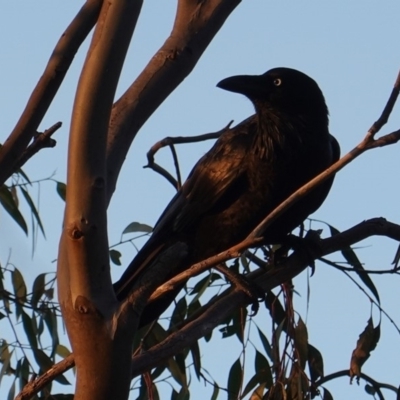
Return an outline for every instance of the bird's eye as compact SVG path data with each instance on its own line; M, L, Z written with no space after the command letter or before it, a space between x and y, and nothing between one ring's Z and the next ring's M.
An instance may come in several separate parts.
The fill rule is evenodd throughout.
M276 86L280 86L282 84L282 80L278 78L276 79L274 79L273 84Z

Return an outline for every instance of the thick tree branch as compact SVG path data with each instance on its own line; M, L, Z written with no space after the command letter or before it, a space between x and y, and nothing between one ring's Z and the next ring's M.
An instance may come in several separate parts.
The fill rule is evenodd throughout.
M108 170L107 179L108 201L115 189L119 173L130 146L140 128L158 107L192 70L208 45L224 23L227 18L240 2L240 0L209 0L200 2L189 0L179 0L175 22L170 36L150 61L144 70L130 87L114 105L111 118L107 150L107 166Z
M125 57L142 5L142 0L110 0L104 2L79 81L73 109L69 144L66 207L63 233L61 238L58 268L59 300L77 366L76 400L85 400L89 398L122 400L128 398L130 378L129 369L132 332L136 318L133 312L123 314L124 320L115 322L114 314L119 305L112 286L109 265L107 228L106 173L106 141L112 104Z
M64 234L68 249L68 253L71 258L70 265L76 266L70 269L70 285L72 289L72 300L81 295L93 300L97 298L100 302L111 296L112 288L108 269L103 267L108 264L108 252L106 210L106 164L105 160L107 131L112 104L123 63L141 7L141 1L123 1L120 6L118 2L104 3L79 82L72 115L70 139L69 145L66 208ZM88 270L83 271L78 266Z
M49 107L59 88L70 66L77 51L95 24L102 4L102 0L87 0L59 40L38 83L33 91L23 112L13 131L5 142L0 150L0 186L4 183L16 168L15 164L38 129L38 127Z

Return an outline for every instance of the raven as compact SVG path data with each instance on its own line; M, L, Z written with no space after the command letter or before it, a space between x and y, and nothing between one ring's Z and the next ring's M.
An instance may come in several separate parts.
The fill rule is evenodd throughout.
M328 110L322 93L316 82L304 73L288 68L274 68L259 76L232 76L217 83L219 88L245 95L254 105L256 113L233 128L224 132L209 151L197 162L186 181L167 206L155 226L152 235L128 267L114 287L118 300L125 299L136 279L161 253L177 242L186 243L188 252L172 270L171 276L190 267L194 263L225 250L241 241L276 207L299 188L339 159L340 149L338 142L328 131ZM327 195L333 182L333 178L316 188L305 197L296 203L267 228L264 234L264 243L281 243L289 233L320 207ZM153 321L170 305L178 290L147 305L141 318L141 326Z

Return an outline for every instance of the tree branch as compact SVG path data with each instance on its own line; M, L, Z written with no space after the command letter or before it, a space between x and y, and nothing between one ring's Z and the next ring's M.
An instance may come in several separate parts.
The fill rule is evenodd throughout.
M103 0L87 0L61 37L56 45L45 69L30 97L24 111L12 132L0 150L0 186L5 182L16 168L15 164L37 131L40 124L59 88L70 66L77 51L95 24L102 5Z
M29 159L33 157L36 153L45 148L50 148L55 147L56 141L50 137L62 126L62 122L58 122L42 133L39 133L35 136L33 141L26 149L16 161L12 172L16 171L24 165Z
M140 128L158 107L192 70L208 45L224 23L227 18L240 2L240 0L211 0L199 2L190 0L179 0L175 22L170 36L150 61L144 70L130 87L114 105L111 117L107 151L107 164L108 172L107 179L108 201L115 189L119 173L130 146Z
M112 104L125 57L142 5L142 0L109 0L104 2L79 81L73 108L69 143L66 206L64 224L58 260L58 276L59 300L68 334L75 357L77 372L75 399L80 400L91 398L120 400L128 398L130 379L129 368L132 343L132 331L139 316L135 316L133 311L123 313L124 319L115 321L114 317L119 305L113 289L110 272L107 230L106 171L106 141Z
M399 389L394 386L389 384L379 382L373 379L365 373L360 373L360 377L366 381L366 382L370 383L378 395L380 400L384 400L384 396L381 392L381 389L387 389L392 391L397 394ZM334 379L341 377L348 376L350 377L350 373L348 369L346 370L342 370L325 376L320 379L314 383L313 387L320 387L325 383Z

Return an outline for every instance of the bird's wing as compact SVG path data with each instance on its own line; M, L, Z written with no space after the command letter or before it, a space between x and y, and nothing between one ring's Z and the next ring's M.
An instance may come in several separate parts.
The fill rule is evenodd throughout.
M235 200L235 196L242 193L240 186L244 180L241 178L246 170L245 161L248 143L252 140L250 136L255 128L255 118L251 117L237 126L224 133L217 141L209 152L200 159L191 172L187 180L171 201L164 211L156 224L152 235L122 275L119 281L113 285L118 298L123 299L128 293L134 281L139 275L176 237L174 234L178 234L187 228L213 207L226 207Z
M181 189L174 197L166 208L157 223L153 235L170 228L175 232L183 232L187 226L194 224L202 215L213 208L226 207L236 199L236 195L241 193L241 185L245 185L246 159L247 150L252 139L255 128L255 118L251 117L237 126L223 134L208 153L203 156L194 167Z

